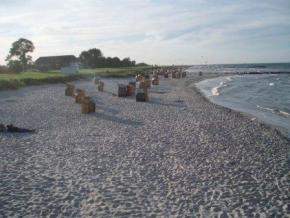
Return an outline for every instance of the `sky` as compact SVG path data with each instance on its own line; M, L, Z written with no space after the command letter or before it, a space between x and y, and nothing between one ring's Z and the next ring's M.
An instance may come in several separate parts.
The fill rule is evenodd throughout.
M100 48L105 56L117 56L121 58L129 57L139 62L145 62L149 64L208 64L241 63L290 62L290 0L175 0L0 0L0 64L6 64L5 59L13 42L21 38L29 39L34 43L35 49L32 55L34 61L40 56L61 55L73 54L77 56L84 50L92 48Z

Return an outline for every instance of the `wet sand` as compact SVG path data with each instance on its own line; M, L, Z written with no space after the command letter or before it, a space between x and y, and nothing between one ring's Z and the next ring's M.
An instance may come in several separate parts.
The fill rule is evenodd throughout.
M65 217L191 217L209 217L274 216L281 217L289 215L287 205L289 181L289 166L287 162L289 151L289 141L277 131L242 114L216 105L208 101L193 87L192 83L205 77L193 76L185 80L161 80L161 84L151 89L150 102L146 103L135 102L135 98L119 98L111 94L116 83L121 81L110 80L109 92L99 93L92 82L78 82L77 87L83 87L94 97L97 107L97 113L89 115L81 114L79 105L74 103L74 99L64 96L64 85L54 85L28 87L15 91L0 92L0 123L12 123L21 127L36 128L37 134L0 134L0 216Z

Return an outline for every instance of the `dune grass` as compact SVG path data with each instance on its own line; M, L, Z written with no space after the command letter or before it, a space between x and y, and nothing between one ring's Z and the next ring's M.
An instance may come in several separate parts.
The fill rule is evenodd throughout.
M87 69L82 69L80 70L80 74L85 75L96 75L108 77L124 77L133 76L139 73L141 73L145 71L146 70L152 69L152 67L150 66L143 66L139 67L131 67L113 68L105 68Z
M22 72L24 73L12 74L0 74L0 90L15 89L17 89L24 86L33 85L38 85L50 83L64 82L82 78L84 76L80 75L71 75L67 76L59 72Z
M141 73L147 70L152 68L147 66L146 67L142 66L143 67L135 67L113 68L107 68L85 69L81 69L79 74L71 75L67 75L63 74L59 71L39 72L25 72L17 74L0 74L0 90L12 89L16 89L24 86L31 85L38 85L50 83L65 82L90 77L96 76L109 77L126 77L136 75L137 73Z

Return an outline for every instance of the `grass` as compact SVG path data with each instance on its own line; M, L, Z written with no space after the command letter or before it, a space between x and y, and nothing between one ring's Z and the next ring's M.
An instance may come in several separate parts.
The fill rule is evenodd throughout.
M141 67L131 67L113 68L106 68L88 69L81 69L80 72L81 75L96 75L108 77L124 77L133 76L139 73L141 73L145 71L146 70L152 69L152 67L150 66L143 66Z
M74 75L68 76L64 75L59 72L23 72L25 73L13 74L0 74L0 90L15 89L17 89L24 86L33 85L38 85L50 83L64 82L82 78L84 76L78 75Z
M25 72L17 74L0 74L0 90L12 89L16 89L24 86L31 85L38 85L50 83L65 82L90 77L92 77L96 75L104 77L124 77L133 76L146 70L151 69L151 67L145 66L147 67L134 67L112 68L108 68L86 69L81 69L79 74L73 75L64 75L60 71L40 72Z

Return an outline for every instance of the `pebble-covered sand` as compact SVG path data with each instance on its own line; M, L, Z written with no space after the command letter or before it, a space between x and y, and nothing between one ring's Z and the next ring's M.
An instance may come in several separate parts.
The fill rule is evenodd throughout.
M135 102L134 98L119 98L114 95L117 80L105 80L105 93L98 92L92 81L76 82L77 86L85 88L95 99L97 106L97 113L88 115L81 114L80 106L74 103L74 99L64 96L64 85L58 84L52 85L28 87L15 91L0 92L0 123L12 123L18 126L37 129L36 134L18 134L0 133L0 217L152 217L290 217L288 202L289 198L289 141L274 130L242 114L210 103L194 89L192 83L202 78L192 76L185 80L161 80L160 86L150 89L150 103Z

